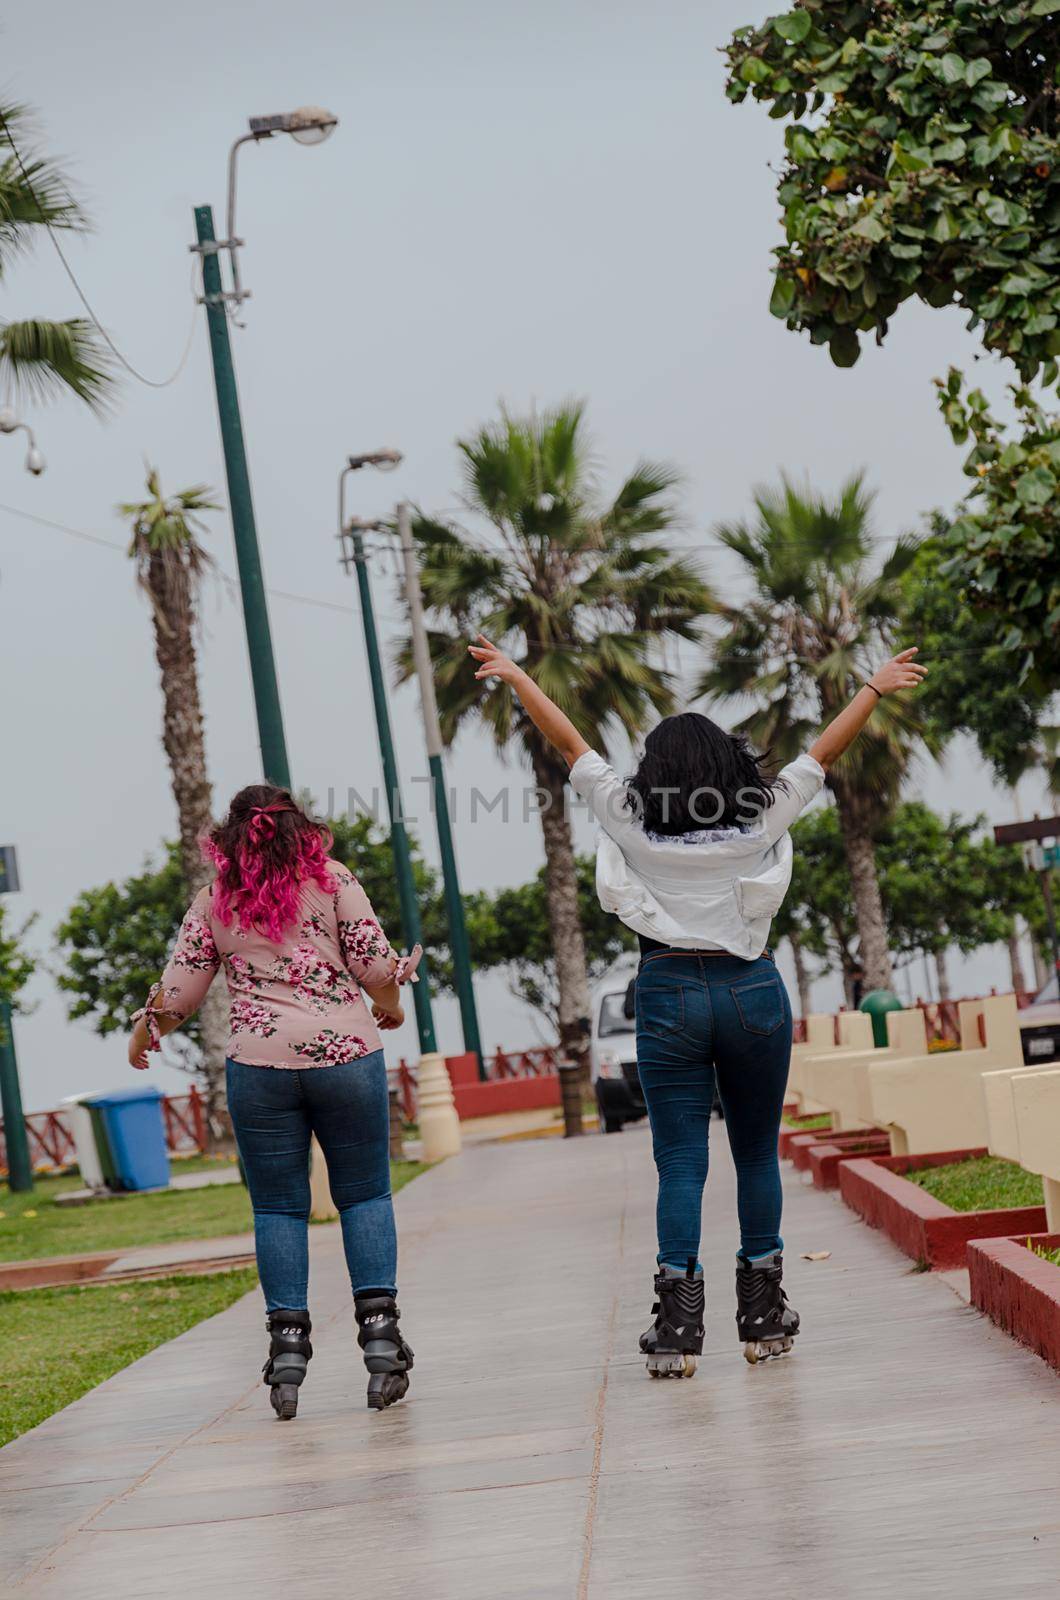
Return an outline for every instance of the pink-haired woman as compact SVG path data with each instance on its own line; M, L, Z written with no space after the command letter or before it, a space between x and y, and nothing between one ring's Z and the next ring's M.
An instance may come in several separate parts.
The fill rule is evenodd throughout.
M253 1206L258 1270L265 1298L270 1346L264 1375L277 1416L292 1419L311 1353L308 1301L309 1141L315 1133L325 1155L333 1200L339 1212L361 1346L369 1373L368 1406L379 1410L405 1395L414 1354L400 1335L396 1302L396 1234L390 1183L387 1079L378 1028L395 1028L404 1020L398 985L412 978L418 951L403 959L393 950L354 874L328 855L332 837L283 788L254 784L236 793L227 815L203 844L218 874L191 902L166 971L136 1018L128 1055L134 1067L148 1066L147 1052L195 1012L222 966L232 1006L226 1073L228 1104Z

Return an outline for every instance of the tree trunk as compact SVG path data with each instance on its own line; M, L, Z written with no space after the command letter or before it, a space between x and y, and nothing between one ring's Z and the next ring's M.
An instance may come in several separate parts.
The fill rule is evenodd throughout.
M211 880L214 873L202 856L198 841L212 823L212 792L207 769L191 605L187 593L174 593L175 568L156 555L151 558L147 577L152 599L156 658L160 672L163 701L163 745L170 768L171 786L177 810L182 867L190 899ZM225 1064L229 1027L229 1006L224 983L220 972L199 1009L199 1019L206 1118L212 1143L229 1136L225 1088Z
M1035 992L1039 991L1045 984L1048 978L1048 973L1042 950L1037 938L1032 930L1028 930L1029 932L1035 983Z
M946 948L941 948L933 952L939 1001L949 1001L951 997L951 990L948 971Z
M867 991L893 988L893 975L887 941L887 935L874 852L871 805L864 793L833 774L828 781L835 795L839 822L849 871L860 945L860 959Z
M810 979L798 933L790 933L787 938L792 951L801 1016L805 1019L810 1013L811 1009Z
M541 817L546 863L546 894L559 993L559 1042L562 1056L580 1068L584 1094L591 1091L589 1064L590 1004L587 964L579 913L576 866L570 822L565 809L566 766L536 745L532 751L535 778L544 798ZM580 1109L564 1104L565 1136L582 1134Z
M1011 979L1013 989L1017 994L1026 990L1026 981L1022 961L1020 946L1018 923L1014 919L1007 941L1007 945L1010 963Z

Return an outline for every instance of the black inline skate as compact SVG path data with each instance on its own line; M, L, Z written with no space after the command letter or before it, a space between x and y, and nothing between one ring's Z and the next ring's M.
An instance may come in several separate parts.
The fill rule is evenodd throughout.
M783 1256L778 1252L751 1262L743 1256L737 1256L736 1282L738 1335L744 1343L744 1358L752 1364L790 1351L800 1326L799 1314L789 1305L782 1286Z
M647 1371L652 1378L693 1376L703 1347L705 1296L703 1275L694 1258L690 1258L685 1271L668 1265L661 1265L655 1278L656 1301L652 1308L655 1322L640 1338L640 1350L647 1355Z
M355 1295L355 1314L358 1325L358 1339L369 1375L367 1403L369 1409L383 1409L404 1397L409 1387L408 1374L414 1363L413 1351L402 1338L398 1325L400 1315L393 1295L383 1290L366 1290Z
M310 1341L311 1323L308 1311L280 1309L267 1313L266 1325L270 1338L269 1356L263 1369L264 1382L270 1386L270 1400L279 1420L291 1420L297 1415L298 1389L305 1378L309 1361L313 1353Z

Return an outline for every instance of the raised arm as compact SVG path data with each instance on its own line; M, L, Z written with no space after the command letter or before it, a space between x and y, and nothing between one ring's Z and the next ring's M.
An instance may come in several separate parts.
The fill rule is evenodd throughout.
M918 646L903 651L873 674L845 708L829 723L810 749L809 754L827 771L850 746L866 725L879 702L887 694L918 685L929 669L912 659L918 654Z
M523 669L518 666L483 635L479 633L477 643L469 646L469 653L479 664L475 675L478 680L496 676L510 685L536 728L571 766L590 748L571 721Z

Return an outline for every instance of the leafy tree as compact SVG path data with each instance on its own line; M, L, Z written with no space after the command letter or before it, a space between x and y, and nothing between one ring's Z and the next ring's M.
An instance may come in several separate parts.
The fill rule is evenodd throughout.
M719 526L716 537L741 560L752 592L738 603L713 602L727 629L712 647L712 662L699 681L698 692L715 697L747 697L757 706L739 726L780 763L805 750L820 724L831 720L871 673L879 655L894 653L901 580L915 558L915 541L901 537L876 570L872 565L871 497L856 474L832 501L814 492L800 492L786 479L779 491L758 491L753 521ZM919 719L916 699L891 697L882 701L862 735L830 771L827 782L835 800L854 897L862 964L869 987L891 987L892 976L873 848L874 837L894 803L917 740L929 732Z
M783 934L790 938L789 921L794 921L801 946L819 961L818 973L838 968L847 1004L852 1005L854 977L861 969L858 948L858 930L851 890L851 882L837 810L833 805L815 808L799 819L792 829L794 853L792 884L774 928L778 938ZM805 994L800 987L800 1002L804 1016L810 1010L808 984Z
M908 956L921 951L934 958L940 999L951 996L945 953L953 945L966 954L986 944L1005 941L1011 931L1012 917L993 897L992 891L998 884L993 840L975 840L984 820L963 821L954 813L945 819L919 801L908 801L896 808L877 843L889 940L894 951Z
M1055 383L1059 340L1055 269L1060 260L1060 149L1055 112L1060 59L1055 5L1046 0L1007 4L991 0L902 0L872 4L838 0L800 0L791 11L737 31L728 49L730 99L768 102L771 116L792 119L785 133L786 159L777 189L788 237L777 253L772 311L829 348L837 365L849 366L859 357L859 331L884 336L897 307L914 296L936 306L956 303L968 312L986 347L1013 358L1025 380L1040 372Z
M900 802L875 834L875 851L889 948L899 963L923 952L935 960L940 997L950 992L945 953L952 946L967 954L995 941L1012 947L1017 914L1028 918L1040 942L1045 936L1045 919L1038 888L1015 847L999 847L982 831L983 818L964 821L954 814L944 818L916 800ZM776 937L789 936L788 919L793 920L805 948L841 973L848 1004L852 1003L852 978L859 965L856 921L836 809L823 806L800 818L792 830L796 864L790 893L773 928ZM809 1000L801 996L805 1015Z
M854 961L852 942L857 935L852 926L843 928L844 938L839 942L827 918L828 898L822 887L826 877L835 874L839 878L836 900L849 912L849 882L834 807L816 808L799 819L792 831L794 846L792 878L789 891L771 927L771 939L777 944L786 939L791 949L796 977L800 1014L805 1018L812 1010L811 983L833 964L833 951L845 950L851 967Z
M961 374L951 367L946 383L938 382L943 413L956 444L973 441L963 469L973 483L963 511L947 533L948 570L962 583L970 600L998 632L1002 650L1022 653L1018 675L1043 700L1060 682L1060 454L1060 415L1045 413L1026 385L1012 389L1018 419L1017 436L1008 440L980 390L965 391Z
M1011 787L1030 766L1041 765L1048 770L1055 758L1050 749L1053 730L1041 724L1050 698L1037 691L1028 679L1020 680L1021 657L1003 642L996 617L991 612L970 609L961 580L949 567L946 520L937 512L932 519L932 534L922 543L902 585L902 611L908 637L916 639L931 670L918 695L920 708L935 741L941 745L958 733L970 734L999 781Z
M96 411L104 410L114 388L113 358L91 322L79 317L60 321L36 319L0 322L0 379L28 400L43 400L70 391ZM28 155L29 121L26 107L0 101L0 279L15 259L44 239L47 230L84 233L89 225L85 212L73 196L60 169L47 158Z
M36 968L36 960L25 947L22 941L36 918L31 916L19 929L9 929L7 925L7 908L0 898L0 999L10 1004L13 1010L20 1010L19 995L32 976Z
M444 737L449 740L472 719L484 722L500 750L513 746L532 769L540 792L549 923L556 964L560 1043L571 1058L586 1065L588 1049L588 969L579 911L578 878L565 799L566 765L537 733L504 683L486 687L476 682L465 644L481 629L503 646L569 715L595 750L605 750L614 729L636 735L653 715L674 708L674 680L657 661L657 645L669 638L692 638L710 595L693 562L673 551L675 473L665 466L639 463L611 501L601 500L594 475L582 403L570 403L522 419L507 415L460 442L466 506L490 525L494 538L483 545L458 525L420 518L416 526L424 595L432 623L431 644Z
M158 979L166 963L187 905L187 890L178 844L168 843L161 867L146 861L143 870L119 883L112 882L82 891L55 932L63 967L56 975L59 989L71 997L66 1010L71 1020L88 1016L101 1036L131 1029L131 1014L142 1006L149 989ZM167 1039L185 1070L197 1070L200 1057L200 1018L198 1014Z
M134 562L137 582L150 602L163 705L162 741L169 766L171 785L179 823L179 850L186 895L189 900L213 878L213 870L203 857L198 843L212 824L212 792L207 766L195 637L202 580L212 563L201 542L203 513L218 508L210 490L200 484L168 497L163 493L157 469L150 468L146 479L147 501L121 504L119 511L133 525L128 554ZM227 997L221 984L213 984L198 1014L198 1035L210 1125L225 1105L225 1059L229 1030Z
M559 985L548 910L547 869L542 868L528 884L499 890L492 895L476 897L478 914L469 918L472 957L477 968L500 966L506 968L512 993L547 1018L551 1028L558 1028ZM636 937L619 920L601 909L595 886L595 859L588 854L576 858L579 912L590 982L595 982L624 950L636 948Z
M827 344L837 366L850 366L858 359L862 332L882 340L899 305L914 297L934 306L959 305L986 348L1011 358L1025 383L1039 374L1048 387L1056 383L1060 350L1060 135L1057 118L1060 42L1054 0L894 0L874 4L835 0L799 0L790 11L737 31L728 49L730 99L768 102L771 116L789 120L778 191L787 237L777 250L771 311L817 344ZM1012 639L1053 685L1060 670L1060 590L1037 566L1056 544L1048 506L1060 420L1045 417L1020 390L1017 399L1027 437L1007 447L1028 455L1007 459L971 525L956 534L953 553L973 603L1009 613ZM1005 452L983 402L977 410L999 461ZM948 391L943 403L956 410L956 397Z

